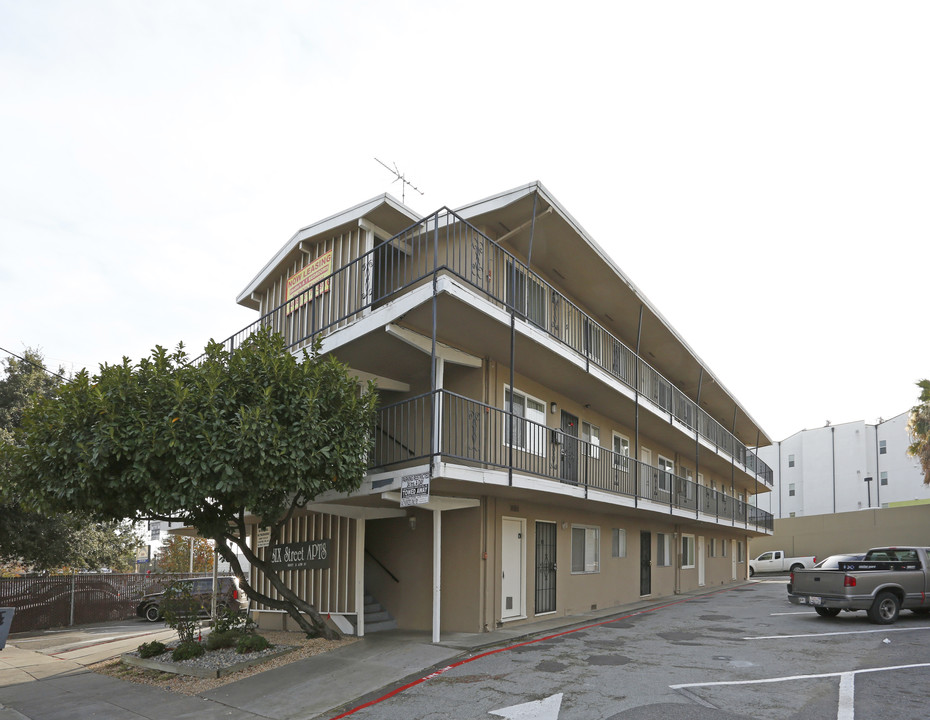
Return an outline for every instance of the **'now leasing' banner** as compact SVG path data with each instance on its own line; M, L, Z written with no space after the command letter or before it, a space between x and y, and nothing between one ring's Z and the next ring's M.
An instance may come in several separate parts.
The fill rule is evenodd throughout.
M318 296L330 290L330 280L328 276L332 275L333 267L333 251L330 250L313 261L287 279L286 286L286 314L290 314L310 300L311 295ZM307 292L298 299L294 300L300 294L320 282L313 293ZM323 278L327 278L324 282L320 283Z

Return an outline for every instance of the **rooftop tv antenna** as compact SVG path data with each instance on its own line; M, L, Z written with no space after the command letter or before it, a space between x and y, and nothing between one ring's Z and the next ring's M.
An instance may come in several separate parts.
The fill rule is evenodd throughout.
M389 166L378 158L374 158L376 161L396 176L394 182L401 181L402 185L402 203L405 203L405 186L409 186L421 195L425 194L421 191L409 181L406 178L404 174L400 172L395 163L393 163L393 168Z

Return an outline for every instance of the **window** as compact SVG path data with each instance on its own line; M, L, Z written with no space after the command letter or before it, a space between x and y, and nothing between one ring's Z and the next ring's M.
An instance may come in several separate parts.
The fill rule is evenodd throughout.
M888 484L888 475L887 471L881 471L880 476L880 485L883 486L887 486Z
M883 455L887 453L887 441L882 439L879 443L879 454Z
M546 422L545 405L542 401L517 391L513 392L505 386L505 409L508 413L511 408L511 395L513 399L514 422L513 427L513 443L510 442L510 419L508 415L503 418L504 430L504 444L512 444L515 448L519 448L538 455L545 455Z
M788 459L788 467L790 468L795 467L795 455L793 454L789 454Z
M545 286L522 266L509 259L507 263L507 299L517 312L525 314L528 320L541 327L546 328L547 293Z
M743 541L737 541L737 559L739 563L744 562L743 545Z
M796 513L794 512L790 512L789 515L789 517L793 517L792 518L796 516Z
M682 535L682 542L681 550L682 556L682 568L693 568L695 565L695 537L692 535Z
M716 557L717 550L716 547L716 539L712 537L710 540L708 547L708 557Z
M612 530L612 557L617 558L626 558L626 529L614 528Z
M725 558L727 555L728 549L727 551L728 541L725 539L721 539L720 543L721 551L721 556Z
M598 427L583 421L581 424L581 438L584 443L589 443L581 445L583 454L588 454L596 460L599 456L599 448L600 432Z
M795 492L795 484L793 483L792 482L789 486L788 494L790 497L794 497L796 493Z
M599 573L599 528L586 526L572 526L572 573Z
M658 459L659 474L658 478L658 490L665 492L671 492L672 486L672 478L674 474L674 462L660 455Z
M613 453L614 451L613 462L614 466L621 467L626 470L629 466L630 446L629 438L615 433L613 435Z
M670 544L671 536L664 533L657 533L657 566L671 566L671 555Z

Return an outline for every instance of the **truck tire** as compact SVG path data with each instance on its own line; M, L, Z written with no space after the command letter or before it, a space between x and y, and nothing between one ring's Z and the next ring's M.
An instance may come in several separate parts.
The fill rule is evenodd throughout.
M892 624L897 620L900 609L900 602L898 598L894 593L887 591L880 592L868 611L869 620L873 623L878 624Z
M790 572L794 573L793 572L804 569L803 565L798 563L794 563L790 568Z
M815 611L819 616L832 618L838 616L841 610L835 608L815 607Z

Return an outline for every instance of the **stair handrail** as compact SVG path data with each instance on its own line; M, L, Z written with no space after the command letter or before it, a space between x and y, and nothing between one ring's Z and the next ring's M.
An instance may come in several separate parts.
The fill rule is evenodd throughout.
M395 582L400 583L399 579L379 560L366 548L364 553L369 557L391 577Z

